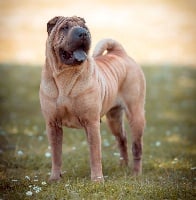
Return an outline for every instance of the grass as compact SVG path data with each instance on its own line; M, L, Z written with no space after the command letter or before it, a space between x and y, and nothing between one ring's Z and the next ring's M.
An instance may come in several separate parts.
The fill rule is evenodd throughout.
M47 182L51 166L50 157L44 122L40 111L38 95L41 67L35 67L19 66L8 64L0 64L0 118L0 199L102 199L168 199L195 199L196 163L196 151L195 144L196 120L195 116L196 110L196 70L192 68L163 66L157 67L149 66L143 68L147 79L147 93L146 108L147 126L145 131L144 140L143 175L137 178L132 177L130 168L121 168L119 165L119 156L115 141L113 137L110 133L103 120L101 131L102 138L103 154L103 170L105 178L105 184L99 184L91 183L90 179L89 156L85 135L83 131L68 129L64 128L63 159L63 168L64 174L61 182L53 184ZM125 128L129 129L127 123ZM131 139L129 134L129 145ZM33 194L29 197L27 194ZM29 191L33 193L26 193Z

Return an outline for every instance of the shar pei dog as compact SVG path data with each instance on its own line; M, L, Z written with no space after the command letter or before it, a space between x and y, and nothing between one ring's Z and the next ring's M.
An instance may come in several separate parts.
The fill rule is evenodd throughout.
M145 78L141 69L132 58L130 58L120 43L111 39L104 39L99 42L95 48L92 56L88 55L91 43L91 35L84 19L79 17L67 17L57 16L50 20L47 24L48 37L46 43L46 56L45 65L42 70L40 89L39 93L40 97L41 109L45 120L48 139L51 147L52 161L52 165L50 181L58 181L61 177L62 153L63 126L74 128L83 128L86 134L90 153L91 180L100 182L104 181L102 169L102 164L100 126L100 120L103 115L106 115L107 122L111 130L117 141L120 153L120 163L128 165L127 139L125 129L123 123L123 113L125 112L132 134L133 175L141 174L142 168L142 137L145 125L145 113L144 109L145 99Z

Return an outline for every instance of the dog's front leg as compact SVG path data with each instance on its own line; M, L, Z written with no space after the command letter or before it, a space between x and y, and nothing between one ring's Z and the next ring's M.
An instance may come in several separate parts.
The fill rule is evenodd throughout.
M49 143L51 147L52 159L52 166L51 175L49 181L56 181L60 180L61 176L61 172L62 156L62 147L63 133L62 126L56 122L51 122L53 123L48 123L46 128L48 137Z
M87 138L89 146L90 156L91 174L91 180L93 181L100 182L104 181L102 170L101 151L101 144L100 127L100 122L98 121L94 123L88 123L88 124L85 128L86 130Z

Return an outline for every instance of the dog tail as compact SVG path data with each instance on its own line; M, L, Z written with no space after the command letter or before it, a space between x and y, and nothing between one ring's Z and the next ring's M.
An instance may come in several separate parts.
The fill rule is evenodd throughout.
M100 41L99 41L96 46L93 52L93 57L97 57L103 55L107 50L107 54L110 53L123 53L127 54L126 53L124 49L121 44L116 41L112 39L104 39Z

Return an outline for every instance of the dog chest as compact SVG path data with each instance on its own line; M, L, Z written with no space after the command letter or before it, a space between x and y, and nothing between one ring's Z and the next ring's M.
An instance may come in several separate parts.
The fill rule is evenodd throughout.
M62 124L65 126L72 128L81 128L81 125L79 121L78 116L75 110L74 105L74 100L67 97L59 97L57 100L57 113L60 117L62 120Z

